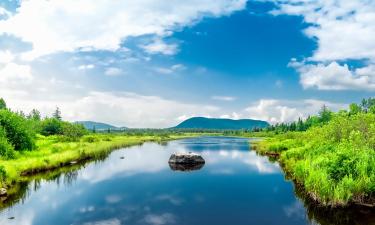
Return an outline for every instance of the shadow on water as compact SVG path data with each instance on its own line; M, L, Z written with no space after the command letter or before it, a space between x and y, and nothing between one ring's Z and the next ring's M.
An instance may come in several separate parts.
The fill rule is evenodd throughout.
M298 198L304 203L304 206L307 210L307 216L310 221L315 221L322 225L375 225L375 208L368 207L356 205L352 205L348 207L336 207L334 208L330 207L326 207L318 205L311 199L307 196L304 190L295 186L295 193Z
M174 171L178 171L189 172L202 169L205 163L188 164L183 164L169 163L170 168Z

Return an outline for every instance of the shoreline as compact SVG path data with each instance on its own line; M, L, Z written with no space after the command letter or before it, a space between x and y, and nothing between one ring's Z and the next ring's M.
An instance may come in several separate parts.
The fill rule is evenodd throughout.
M4 160L0 160L0 168L6 176L0 177L0 187L9 190L18 182L22 182L25 177L37 175L37 174L60 169L72 165L84 163L92 160L99 159L106 156L112 152L119 149L142 144L146 142L163 142L195 137L202 134L190 134L172 135L168 136L148 135L129 136L116 134L114 135L101 135L103 134L90 135L90 137L101 139L87 142L81 140L77 142L62 142L56 141L45 146L42 143L40 148L34 152L26 152L20 153L16 159ZM42 142L47 141L44 139L37 141Z
M267 156L269 160L273 160L278 162L284 174L286 179L292 181L295 188L302 195L304 195L304 199L310 204L315 205L315 207L320 207L328 209L345 209L353 207L375 208L375 199L371 198L366 199L362 202L354 200L349 201L345 204L337 204L331 202L325 203L321 200L319 196L314 193L307 191L302 181L300 181L295 177L293 176L291 172L282 161L280 157L283 152L278 152L270 150L263 145L267 145L267 139L265 138L259 141L251 142L251 150L254 150L258 154L263 156ZM283 150L286 151L288 150Z

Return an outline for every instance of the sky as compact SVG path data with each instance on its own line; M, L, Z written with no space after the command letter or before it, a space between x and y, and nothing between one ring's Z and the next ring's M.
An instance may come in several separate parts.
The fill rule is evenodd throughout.
M45 116L49 116L57 106L61 109L63 118L70 121L89 120L136 128L162 128L174 126L188 117L199 116L238 119L248 118L265 120L271 123L288 122L314 114L324 105L335 111L345 108L351 103L375 95L375 1L367 0L348 1L344 0L133 0L114 1L96 0L23 0L0 0L0 95L13 110L21 110L27 113L36 107Z

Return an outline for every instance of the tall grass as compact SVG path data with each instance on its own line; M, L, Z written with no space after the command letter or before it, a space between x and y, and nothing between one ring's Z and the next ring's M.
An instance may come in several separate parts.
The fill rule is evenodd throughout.
M321 204L334 206L345 205L349 203L374 204L375 182L375 114L369 114L362 113L352 116L336 115L327 125L313 128L305 132L294 132L276 136L265 140L259 147L259 151L264 153L269 152L273 152L280 153L280 160L286 171L291 174L292 178L305 189L310 196Z
M113 150L146 142L153 141L160 142L180 138L195 136L197 134L181 134L167 135L149 134L145 135L101 134L93 134L82 137L79 141L72 142L66 141L62 141L60 136L52 136L46 137L39 135L36 142L37 148L33 151L16 152L14 159L0 159L0 186L10 186L18 181L22 180L22 176L50 170L66 165L84 160L93 159L105 156Z

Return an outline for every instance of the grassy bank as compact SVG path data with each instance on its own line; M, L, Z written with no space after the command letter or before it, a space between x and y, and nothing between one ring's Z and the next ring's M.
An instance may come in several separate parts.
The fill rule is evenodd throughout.
M256 149L259 153L278 157L281 164L290 177L295 181L298 186L304 189L310 198L323 205L336 206L346 206L354 203L371 206L375 206L375 114L370 114L361 113L352 116L342 115L337 115L328 123L324 125L311 128L304 132L288 132L264 139L264 141L256 144Z
M184 134L159 135L145 134L130 135L118 134L93 134L84 136L77 141L71 142L61 140L61 137L57 136L49 136L47 137L39 135L36 141L36 149L32 151L26 151L16 152L14 159L4 160L0 160L0 187L9 187L22 180L24 176L54 169L67 165L74 164L84 160L95 159L106 155L115 149L140 144L151 141L160 142L195 136L198 134L186 133Z

